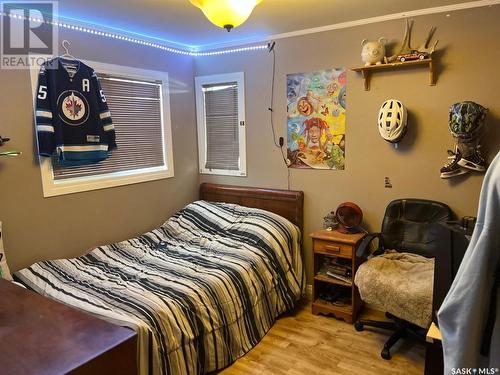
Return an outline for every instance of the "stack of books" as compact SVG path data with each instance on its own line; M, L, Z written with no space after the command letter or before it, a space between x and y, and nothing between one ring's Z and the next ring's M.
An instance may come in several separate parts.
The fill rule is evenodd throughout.
M325 258L319 273L334 278L343 282L347 284L352 285L352 268L350 265L343 263L339 261L335 258Z

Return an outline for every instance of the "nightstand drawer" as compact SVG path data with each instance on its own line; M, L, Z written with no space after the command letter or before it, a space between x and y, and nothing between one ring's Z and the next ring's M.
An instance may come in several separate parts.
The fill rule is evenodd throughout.
M330 241L315 239L313 246L313 252L319 252L331 255L336 255L338 256L351 258L353 253L353 248L352 246L334 242Z

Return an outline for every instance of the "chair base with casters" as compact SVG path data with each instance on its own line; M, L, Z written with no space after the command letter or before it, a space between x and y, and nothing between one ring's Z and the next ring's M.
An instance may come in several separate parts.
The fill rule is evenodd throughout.
M385 316L394 321L379 321L359 319L354 325L356 331L363 331L365 326L378 328L393 331L395 331L386 342L381 352L381 356L383 359L390 360L391 356L390 350L400 339L408 336L412 336L425 344L426 331L422 328L404 320L398 318L387 312Z

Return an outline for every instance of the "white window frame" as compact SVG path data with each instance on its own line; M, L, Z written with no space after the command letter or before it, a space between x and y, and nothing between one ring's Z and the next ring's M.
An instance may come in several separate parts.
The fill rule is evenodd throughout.
M127 78L162 82L162 90L161 94L163 113L162 112L163 153L165 164L160 167L153 167L127 171L117 172L94 176L90 176L54 181L51 158L39 156L39 159L44 197L49 197L107 188L163 179L174 177L173 152L170 110L169 81L168 73L163 72L89 61L82 61L87 65L92 67L98 73L117 75ZM39 67L32 67L30 72L34 103L36 109L36 93L38 82ZM48 56L37 56L46 59Z
M201 174L208 174L247 177L246 162L246 132L245 107L244 72L232 73L195 77L195 88L196 98L197 120L198 146L199 164L199 170ZM238 88L238 102L239 156L239 170L209 169L205 168L206 162L206 153L207 149L206 142L206 133L205 110L202 86L208 84L226 83L227 82L237 82Z

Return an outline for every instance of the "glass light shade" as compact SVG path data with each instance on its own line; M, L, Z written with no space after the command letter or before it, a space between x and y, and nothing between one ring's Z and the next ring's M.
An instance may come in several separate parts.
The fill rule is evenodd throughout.
M227 29L229 32L232 28L237 27L247 20L256 5L257 5L263 0L190 0L191 3L201 9L207 18L214 24L219 27Z

